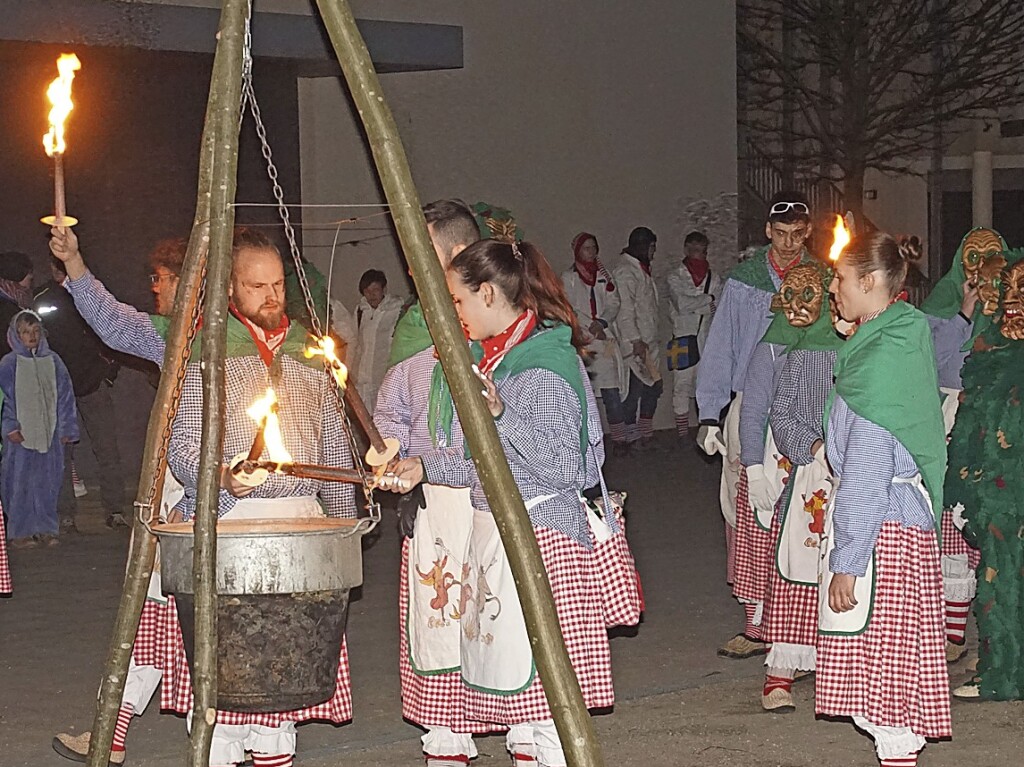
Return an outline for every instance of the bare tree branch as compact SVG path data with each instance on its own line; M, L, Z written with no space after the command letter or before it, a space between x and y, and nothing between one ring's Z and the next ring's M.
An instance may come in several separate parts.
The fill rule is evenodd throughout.
M752 138L768 149L792 146L790 161L804 173L862 185L865 169L907 173L912 160L931 150L938 135L948 142L956 136L948 126L973 118L993 116L998 110L1024 103L1024 3L1020 0L738 0L739 77L743 78L743 120ZM794 120L784 142L782 134L783 93L788 95ZM783 56L782 33L784 17L792 40L791 55ZM942 67L935 68L933 53L941 49Z

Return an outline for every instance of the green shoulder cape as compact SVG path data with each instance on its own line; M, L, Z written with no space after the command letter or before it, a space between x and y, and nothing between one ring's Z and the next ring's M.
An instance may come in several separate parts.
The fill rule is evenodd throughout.
M259 356L259 352L251 334L243 323L229 313L227 325L227 343L226 354L227 358L250 356ZM316 357L310 359L305 356L304 351L310 339L306 329L297 322L292 321L287 335L279 353L285 354L310 367L323 368L322 358ZM159 315L150 315L151 320L159 335L166 340L170 326L171 318ZM191 353L191 361L198 362L201 351L202 332L200 329L193 343Z
M829 414L836 395L840 396L857 415L886 429L903 445L915 460L931 499L938 532L943 503L943 482L946 464L946 442L930 328L923 314L906 302L900 301L887 308L882 314L859 327L854 335L842 345L838 353L834 369L836 383L825 410L824 424L827 431Z
M789 323L783 313L779 312L773 319L762 340L766 342L784 346L787 354L797 350L813 350L820 351L837 350L844 344L844 339L835 331L827 307L823 306L822 311L815 323L805 328L796 328Z
M540 327L529 337L509 350L494 371L494 380L498 381L529 369L538 368L547 370L564 379L574 391L580 403L582 418L580 450L585 461L589 437L587 422L587 400L580 370L578 354L571 343L571 329L567 326L559 324L546 327ZM433 370L429 399L428 426L432 437L436 442L437 426L441 427L450 440L455 412L450 388L439 363ZM472 346L472 355L477 362L482 358L482 346L476 342ZM467 443L465 455L470 456Z
M433 340L428 330L420 303L417 301L409 306L400 317L397 323L393 334L389 360L389 367L403 361L428 348L433 344Z
M768 259L769 244L761 248L752 256L736 265L728 274L727 279L732 279L773 294L778 292L770 276L770 267ZM802 253L799 264L810 262L811 258L806 249Z

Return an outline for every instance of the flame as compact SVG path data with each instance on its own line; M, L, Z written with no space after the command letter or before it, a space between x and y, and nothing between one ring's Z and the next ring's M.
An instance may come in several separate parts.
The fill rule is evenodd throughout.
M47 95L52 105L48 118L50 128L48 132L43 138L43 145L48 156L52 157L65 151L64 124L73 107L71 96L72 84L75 72L81 68L81 64L76 54L62 54L57 61L59 76L50 83L47 90Z
M260 398L247 410L247 414L258 423L262 425L265 445L271 461L282 463L291 463L292 459L284 444L277 412L277 398L272 388L268 388L264 397Z
M846 227L843 216L837 214L834 230L834 239L829 254L829 259L832 263L836 262L845 248L851 242L851 236L849 231Z
M340 388L345 390L347 383L347 368L336 355L334 339L328 335L317 339L315 346L307 347L304 351L305 357L323 356L332 375Z

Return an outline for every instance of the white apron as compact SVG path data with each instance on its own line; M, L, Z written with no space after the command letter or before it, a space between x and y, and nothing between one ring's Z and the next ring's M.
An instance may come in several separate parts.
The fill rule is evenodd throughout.
M462 615L461 672L464 683L473 690L498 695L514 695L527 689L533 682L537 672L518 594L497 527L490 513L475 511L469 557L471 572L469 583L464 583L460 603L465 605ZM554 496L542 496L526 502L527 510Z
M325 516L316 496L291 496L287 497L263 498L241 498L237 500L232 510L224 514L224 518L229 518L233 520L244 519L269 519L311 518Z
M740 453L739 424L742 399L742 392L737 392L728 409L723 424L723 437L726 447L726 452L723 457L723 461L720 491L720 503L723 516L727 524L732 528L736 528L736 499L741 470Z
M460 587L469 575L468 549L473 528L474 510L471 506L469 489L422 484L426 507L420 510L416 518L414 532L409 544L409 561L407 569L408 600L406 626L410 662L415 672L424 675L446 673L457 670L460 665L460 622L462 607L459 600Z
M779 575L786 581L801 585L818 586L819 549L824 531L825 507L832 488L831 476L826 467L818 460L806 465L794 467L790 475L787 501L776 547L776 565Z
M170 469L166 469L164 478L162 494L159 506L158 515L160 522L166 522L171 511L184 496L184 488L171 473ZM158 539L156 545L154 563L146 598L161 604L167 604L167 598L162 591L162 584L160 572L160 548Z
M826 513L826 531L821 559L819 581L819 632L834 635L854 635L862 633L866 630L872 614L875 589L875 556L873 552L864 577L856 579L854 596L858 604L854 609L845 613L834 613L828 605L828 591L833 575L829 570L828 559L834 547L832 504L828 503ZM925 499L927 507L931 509L931 500L920 474L910 477L895 477L891 480L892 484L907 484L914 485ZM839 485L838 480L835 486L836 491Z
M864 576L855 579L854 595L857 605L852 610L842 613L836 613L829 607L828 596L829 588L834 574L829 570L829 558L835 547L834 530L834 522L831 503L826 507L825 532L820 546L819 577L819 633L831 635L856 635L864 632L868 625L873 609L875 582L875 557L873 551ZM838 481L835 487L838 491Z

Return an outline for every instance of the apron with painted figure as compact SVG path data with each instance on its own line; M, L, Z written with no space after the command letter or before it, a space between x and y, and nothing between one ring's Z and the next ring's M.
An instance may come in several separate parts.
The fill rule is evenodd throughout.
M833 480L827 468L822 462L813 461L809 464L795 467L789 476L788 491L784 496L780 530L776 546L776 566L781 577L791 583L813 587L818 585L820 543L825 532L825 521L826 505L831 494Z
M781 498L790 479L790 475L793 467L788 458L781 453L776 444L770 426L767 426L766 433L763 465L766 476L775 490L776 497ZM764 531L770 531L775 508L773 507L768 509L755 509L755 517L758 527Z
M497 527L491 513L475 511L469 556L470 575L462 584L460 602L462 636L461 651L462 676L465 684L472 689L496 695L514 695L528 688L536 675L536 669L518 594ZM527 511L554 495L531 499L526 503Z
M457 670L460 665L460 621L463 609L458 595L470 576L469 546L474 524L474 511L470 503L470 489L424 484L423 489L426 507L417 514L414 536L410 540L410 566L407 573L408 600L407 637L411 664L415 673L422 675L442 674Z

